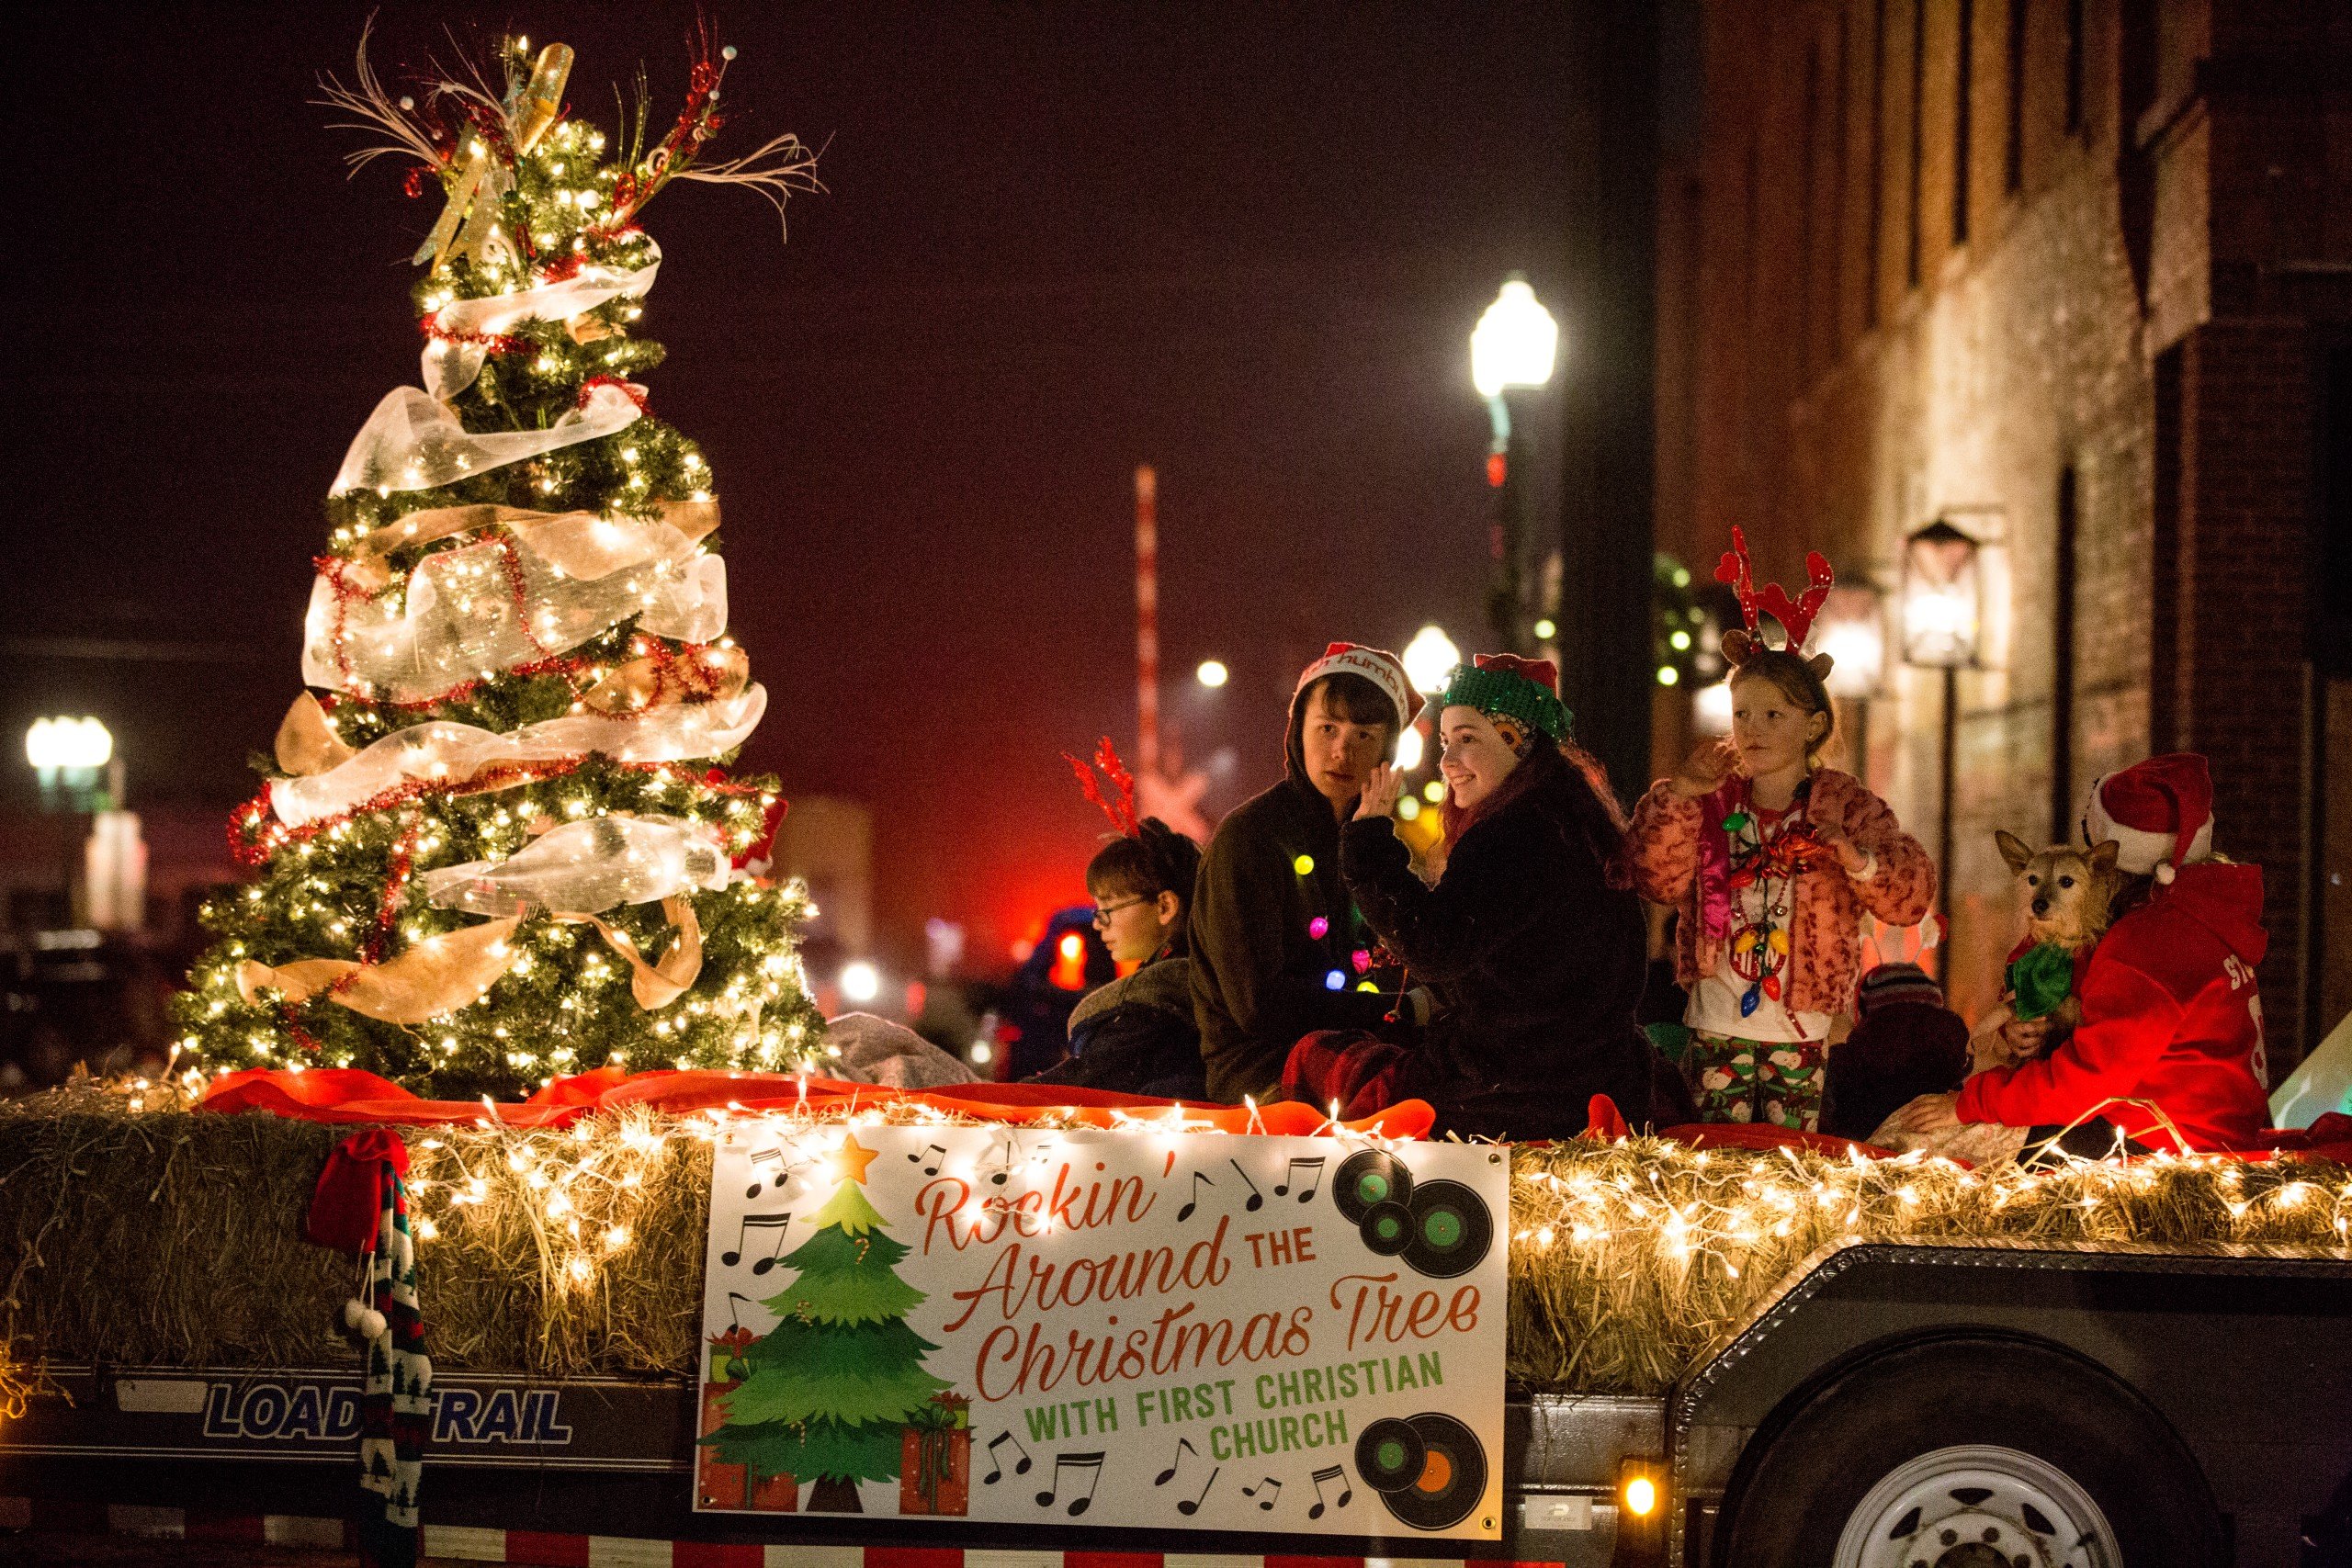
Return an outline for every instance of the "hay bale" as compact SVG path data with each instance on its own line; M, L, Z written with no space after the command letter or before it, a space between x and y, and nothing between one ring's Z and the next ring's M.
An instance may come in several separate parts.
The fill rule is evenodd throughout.
M1539 1391L1650 1393L1664 1389L1817 1248L1854 1239L2261 1244L2320 1251L2342 1249L2352 1224L2352 1172L2315 1163L2189 1159L1977 1175L1943 1162L1713 1151L1639 1139L1514 1150L1508 1353L1511 1377ZM172 1102L86 1088L0 1109L0 1328L16 1359L175 1366L315 1364L355 1358L334 1325L358 1265L301 1241L300 1224L323 1156L349 1130L249 1114L192 1114ZM542 1375L691 1375L695 1369L713 1122L637 1111L545 1132L489 1126L407 1129L427 1340L440 1364ZM937 1112L899 1106L889 1120L938 1120Z

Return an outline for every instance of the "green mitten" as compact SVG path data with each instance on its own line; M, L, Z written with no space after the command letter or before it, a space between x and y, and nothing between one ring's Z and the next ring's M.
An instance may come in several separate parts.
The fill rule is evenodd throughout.
M2028 950L2007 968L2007 983L2015 998L2014 1016L2022 1021L2039 1020L2055 1010L2072 992L2075 976L2074 956L2067 949L2054 942L2042 942Z

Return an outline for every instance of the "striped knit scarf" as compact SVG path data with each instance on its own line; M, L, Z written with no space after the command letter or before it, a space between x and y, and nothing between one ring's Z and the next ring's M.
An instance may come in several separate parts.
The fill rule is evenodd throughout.
M363 1561L387 1568L413 1568L418 1557L418 1495L424 1447L430 1428L432 1366L424 1347L416 1286L414 1249L405 1188L390 1161L386 1160L378 1187L379 1201L376 1245L368 1256L368 1299L382 1312L385 1328L367 1340L359 1451L362 1488L384 1498L380 1518L362 1515L358 1542Z

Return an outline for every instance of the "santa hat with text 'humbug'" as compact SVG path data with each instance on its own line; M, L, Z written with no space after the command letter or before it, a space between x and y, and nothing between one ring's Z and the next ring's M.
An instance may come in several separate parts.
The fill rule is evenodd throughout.
M2211 854L2213 791L2207 759L2197 753L2173 753L2150 758L2093 782L2084 810L2082 827L2089 846L2112 839L2119 844L2118 869L2136 874L2153 874L2159 883L2171 883L2177 868L2209 859Z

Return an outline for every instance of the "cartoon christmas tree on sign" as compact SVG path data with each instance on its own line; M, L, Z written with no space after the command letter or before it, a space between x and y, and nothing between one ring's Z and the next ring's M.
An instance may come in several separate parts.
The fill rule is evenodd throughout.
M747 1464L754 1477L784 1475L816 1479L807 1505L811 1511L860 1512L857 1482L894 1480L899 1473L903 1432L947 1382L923 1370L923 1356L937 1348L908 1327L904 1314L925 1298L894 1272L910 1249L883 1235L884 1222L862 1190L874 1153L860 1146L852 1134L836 1157L839 1186L808 1221L817 1233L783 1260L799 1277L763 1304L778 1317L775 1326L741 1354L747 1371L740 1386L721 1397L727 1423L704 1441L729 1462Z
M217 938L179 1001L183 1049L205 1068L359 1066L449 1095L524 1093L552 1076L605 1066L786 1066L811 1055L821 1031L793 949L806 897L757 878L784 807L775 781L720 772L763 716L766 696L730 636L715 476L692 441L650 414L641 377L662 360L661 345L633 335L662 258L639 215L672 180L744 184L776 202L807 180L808 157L788 135L726 164L704 161L731 50L701 43L684 113L650 140L644 88L616 145L566 108L571 50L513 39L488 69L435 73L396 100L370 69L363 36L354 85L325 82L325 101L372 139L350 161L412 160L408 194L445 199L418 253L423 383L387 393L353 442L326 502L331 532L306 615L301 693L280 726L263 792L232 819L232 846L258 880L205 915Z

